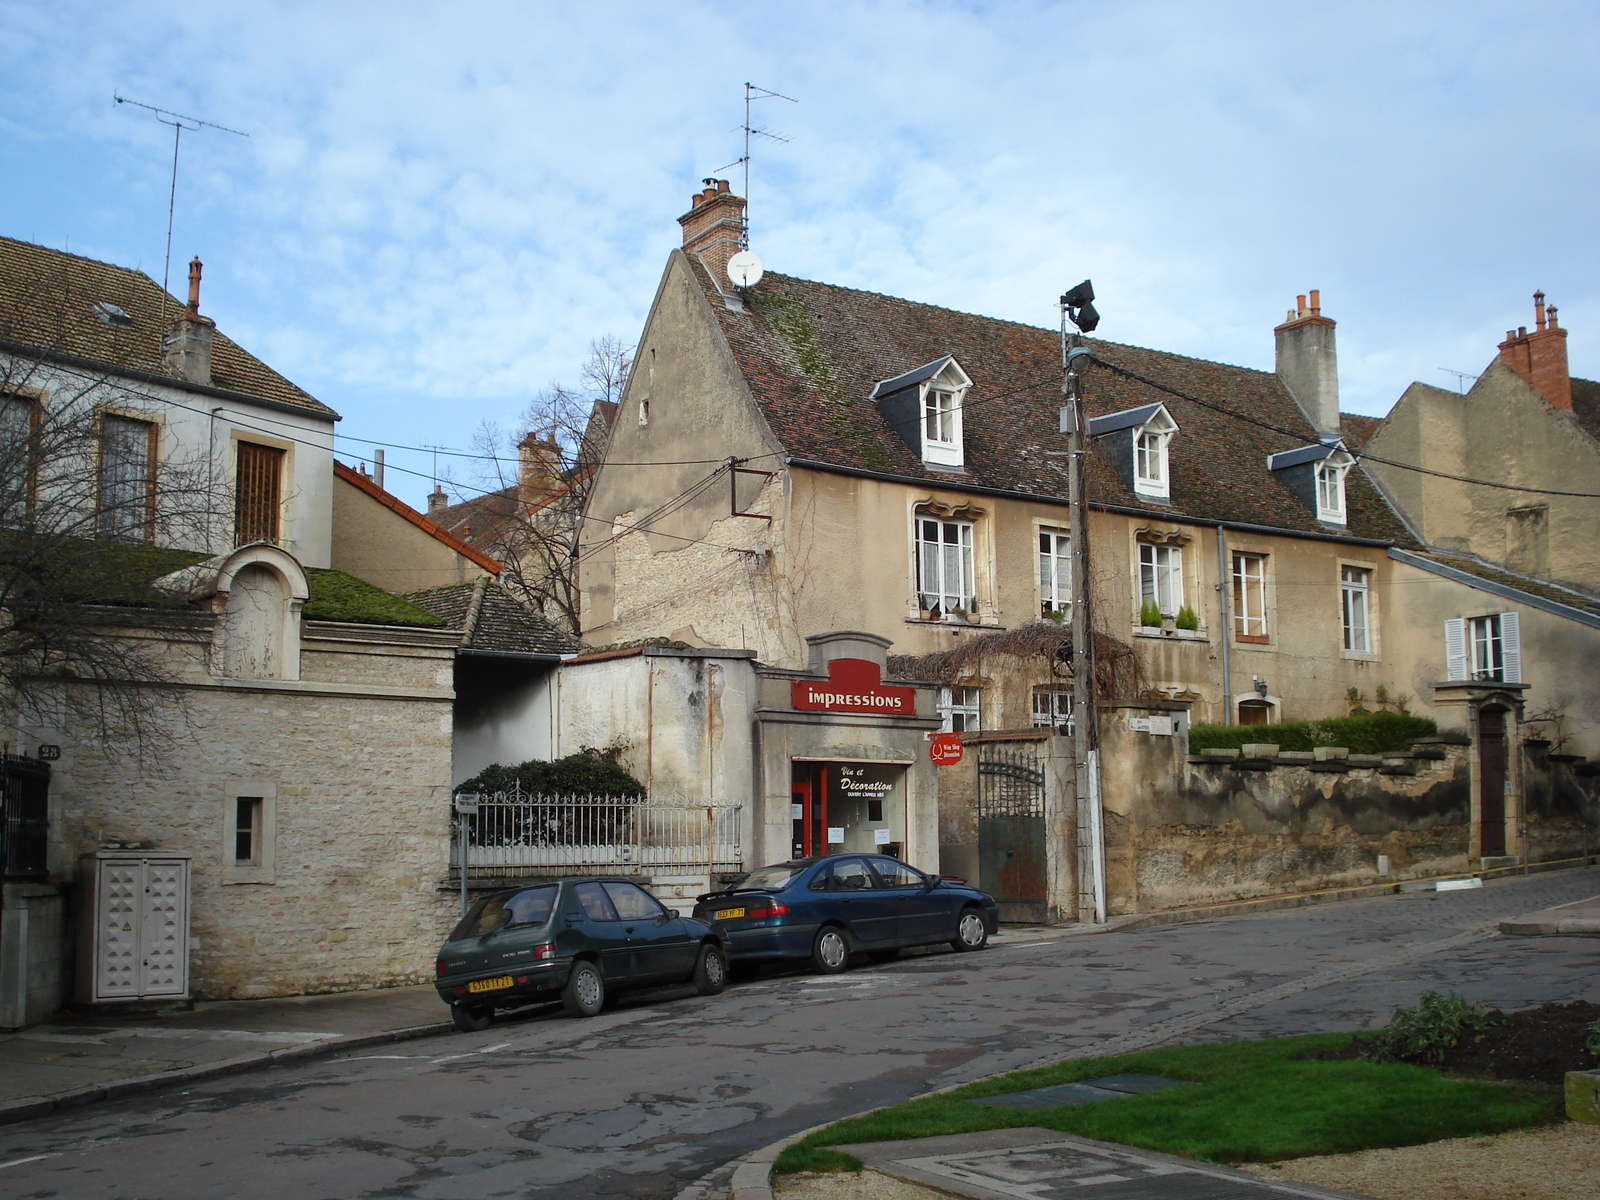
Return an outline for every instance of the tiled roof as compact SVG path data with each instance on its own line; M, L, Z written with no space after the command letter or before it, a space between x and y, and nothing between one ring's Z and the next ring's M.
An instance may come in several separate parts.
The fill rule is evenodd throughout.
M1596 439L1600 441L1600 382L1572 377L1571 382L1574 416L1578 425Z
M688 260L768 423L790 456L833 466L928 480L931 487L960 483L1066 499L1067 477L1059 452L1060 350L1057 332L768 272L749 292L747 313L728 309L701 263ZM1171 505L1157 507L1136 496L1101 456L1090 458L1086 475L1089 500L1184 518L1264 525L1299 531L1329 531L1265 466L1267 455L1317 442L1317 434L1274 374L1099 340L1090 342L1098 362L1114 364L1207 403L1286 430L1274 433L1100 368L1092 368L1085 378L1086 407L1091 418L1162 401L1181 429L1170 444ZM951 354L974 381L963 411L964 474L928 470L869 399L875 385ZM1415 544L1368 480L1354 472L1347 480L1348 534Z
M162 363L162 288L145 273L0 236L0 338L42 350L91 360L113 368L177 379ZM212 348L212 387L269 400L333 417L335 412L249 354L217 329ZM116 305L132 323L108 323L94 313L96 303ZM167 321L177 318L185 306L170 295L166 303Z
M1600 616L1600 598L1570 589L1556 586L1526 576L1515 574L1468 556L1438 553L1411 551L1417 556L1490 582Z
M1349 413L1340 413L1340 430L1347 446L1353 450L1359 450L1372 437L1383 422L1383 418Z
M447 626L465 632L460 650L546 656L576 653L581 647L578 641L520 603L497 584L487 579L413 593L406 599L438 616Z

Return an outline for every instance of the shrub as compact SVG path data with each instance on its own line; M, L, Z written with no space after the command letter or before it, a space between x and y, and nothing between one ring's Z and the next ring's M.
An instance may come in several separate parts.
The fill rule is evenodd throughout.
M1392 1016L1390 1025L1368 1041L1364 1054L1367 1058L1381 1062L1405 1062L1427 1066L1438 1065L1448 1051L1464 1039L1480 1040L1488 1027L1489 1019L1482 1006L1473 1004L1457 992L1441 993L1429 990L1422 993L1416 1006L1396 1008Z
M1190 605L1185 605L1180 608L1175 620L1176 628L1194 631L1199 628L1199 620L1195 611Z
M1305 722L1288 722L1266 726L1227 726L1199 723L1190 728L1190 751L1214 748L1239 748L1248 743L1270 741L1289 751L1308 751L1320 746L1343 746L1358 754L1393 754L1406 752L1414 739L1436 736L1437 724L1430 719L1389 712L1378 712L1357 716Z
M1162 623L1162 615L1158 606L1154 601L1146 601L1141 604L1140 617L1141 625L1147 627L1159 627Z
M531 760L515 766L493 764L455 788L455 792L491 794L511 791L518 786L528 795L591 795L603 797L643 797L646 793L645 786L622 768L590 754L577 753L555 761Z

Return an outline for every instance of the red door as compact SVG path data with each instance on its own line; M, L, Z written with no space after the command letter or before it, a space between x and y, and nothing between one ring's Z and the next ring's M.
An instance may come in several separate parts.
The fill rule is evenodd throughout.
M793 803L792 836L792 853L795 858L827 854L827 845L825 841L826 800L821 764L798 764L793 765L791 798Z
M1480 844L1482 857L1502 856L1505 852L1504 822L1507 775L1504 709L1484 709L1479 713Z

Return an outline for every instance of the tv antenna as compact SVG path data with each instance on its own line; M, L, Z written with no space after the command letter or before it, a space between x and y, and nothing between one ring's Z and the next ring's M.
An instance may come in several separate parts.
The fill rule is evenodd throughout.
M1477 381L1479 375L1462 372L1447 368L1437 368L1438 370L1456 377L1458 385L1458 394L1464 394L1465 390L1465 381L1470 380Z
M205 127L247 138L247 133L129 99L114 92L114 99L117 104L129 104L151 111L161 123L172 126L174 130L174 146L164 264L162 296L161 329L165 330L165 313L169 292L170 260L176 185L180 142L182 131L196 132Z
M780 143L787 143L792 140L765 127L757 127L752 124L752 103L756 100L768 98L780 99L792 103L799 103L793 98L746 82L744 99L745 119L742 128L744 139L744 151L742 156L733 162L717 169L717 173L736 166L743 166L743 194L746 204L741 224L740 250L749 250L749 186L752 137L762 137Z

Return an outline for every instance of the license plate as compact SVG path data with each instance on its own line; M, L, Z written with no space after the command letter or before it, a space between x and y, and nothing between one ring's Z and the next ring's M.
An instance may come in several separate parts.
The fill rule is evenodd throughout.
M747 910L743 907L717 910L715 914L715 919L720 920L726 920L744 917Z
M510 976L503 976L489 979L470 982L467 989L471 993L476 993L512 987L515 980Z

